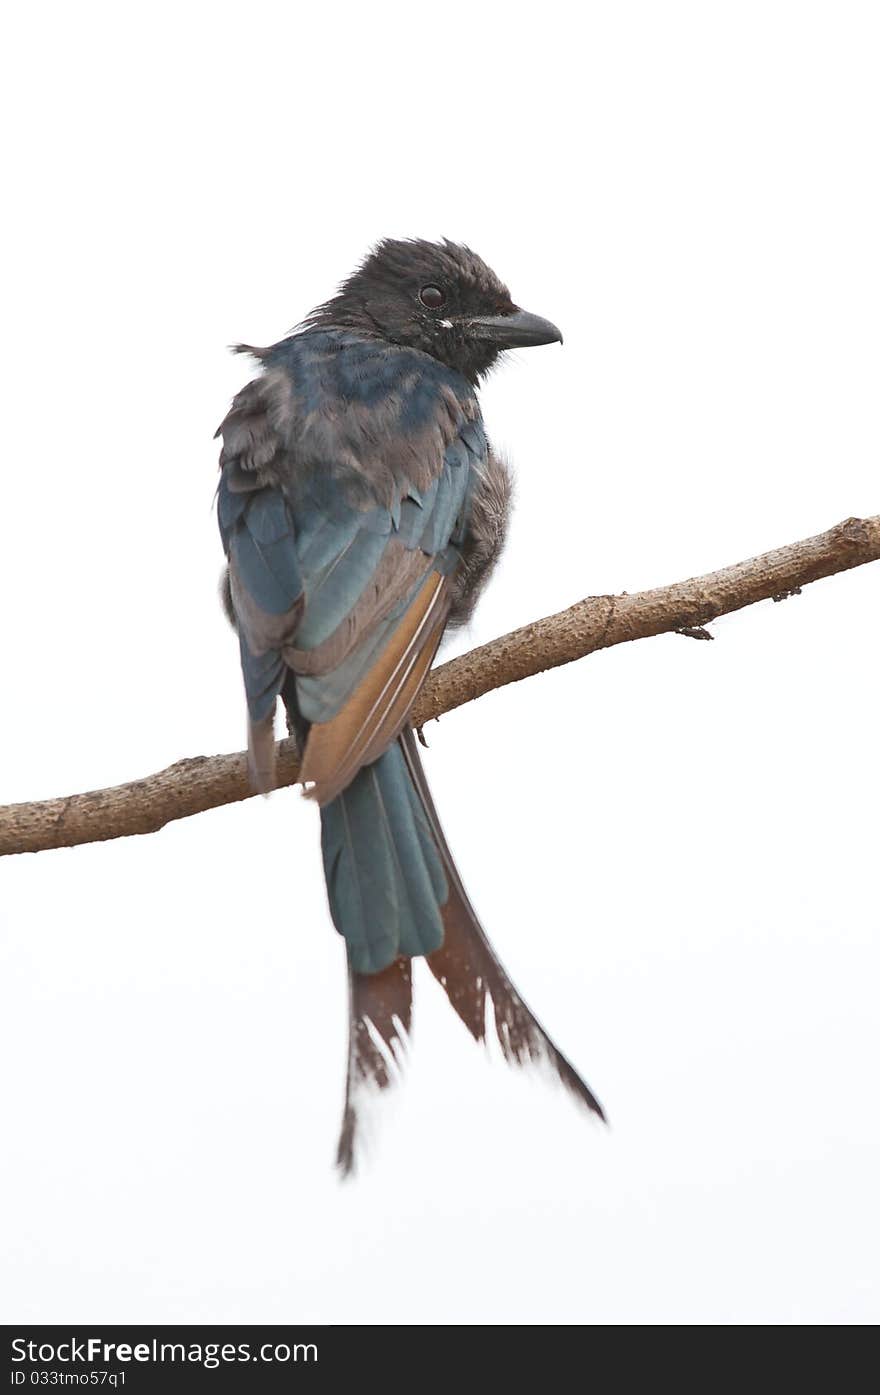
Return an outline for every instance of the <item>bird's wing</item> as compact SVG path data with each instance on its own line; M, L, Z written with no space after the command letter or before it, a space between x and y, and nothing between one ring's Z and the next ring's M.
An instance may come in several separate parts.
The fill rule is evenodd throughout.
M280 378L266 376L247 385L236 397L217 434L223 438L220 460L221 473L218 491L218 522L228 562L230 596L238 632L249 719L249 759L252 781L257 789L266 790L274 784L274 748L273 721L277 698L285 681L284 647L293 641L304 611L305 598L297 551L293 511L278 482L283 465L284 443L277 421L276 399L282 387Z
M434 658L449 611L449 586L446 577L432 569L423 579L391 630L380 652L334 718L310 727L302 764L301 780L312 787L309 792L322 804L328 803L347 786L359 769L377 759L400 732Z
M291 430L284 412L297 411L282 396L290 390L268 374L240 392L224 425L219 512L230 568L231 595L239 631L251 726L251 768L259 788L272 788L274 701L292 673L299 712L310 725L300 776L323 805L345 788L360 767L376 759L401 731L436 652L450 608L450 576L456 570L471 491L488 449L474 398L431 389L422 376L411 376L389 393L355 411L320 412L320 433ZM300 454L319 451L327 466L303 470ZM357 382L365 398L370 379L365 373Z

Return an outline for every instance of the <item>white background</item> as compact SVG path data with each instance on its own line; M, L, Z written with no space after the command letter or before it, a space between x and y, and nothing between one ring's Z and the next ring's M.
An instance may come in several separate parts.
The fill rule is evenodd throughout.
M877 696L879 568L863 568L719 622L711 646L669 636L616 649L486 698L432 727L427 768L470 891L518 985L607 1105L611 1131L587 1123L559 1090L485 1059L423 973L408 1084L384 1111L366 1171L344 1187L331 1169L343 1087L346 1025L343 950L325 909L314 811L292 790L178 823L151 837L7 860L0 866L3 1314L6 1321L863 1322L878 1319ZM880 45L874 5L737 4L347 5L20 5L7 33L2 122L11 146L4 179L2 799L49 797L139 777L184 756L240 748L244 723L235 643L218 610L214 428L249 370L225 346L278 339L383 235L451 236L473 244L527 306L562 325L566 345L519 352L484 388L484 415L518 471L518 505L507 555L463 648L594 593L653 586L706 571L878 509L880 322Z

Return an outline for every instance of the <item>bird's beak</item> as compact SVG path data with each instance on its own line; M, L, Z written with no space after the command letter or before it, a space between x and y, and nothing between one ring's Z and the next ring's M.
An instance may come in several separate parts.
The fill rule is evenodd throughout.
M499 316L477 317L468 321L465 328L468 335L494 344L500 349L543 345L554 342L563 343L563 337L559 329L548 320L517 308L512 313Z

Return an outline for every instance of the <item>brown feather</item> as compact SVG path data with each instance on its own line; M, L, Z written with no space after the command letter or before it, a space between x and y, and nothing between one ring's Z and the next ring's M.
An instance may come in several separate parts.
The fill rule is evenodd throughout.
M396 1069L407 1043L412 1014L411 960L400 957L380 973L373 975L358 974L349 968L349 995L350 1017L349 1053L345 1104L336 1163L345 1177L354 1170L364 1096L370 1086L382 1091L396 1082ZM382 1042L384 1050L377 1044L376 1037Z
M449 896L442 910L445 937L442 947L427 957L428 965L445 992L451 1006L477 1042L486 1041L488 1007L491 1002L496 1035L507 1063L519 1065L542 1062L549 1064L563 1084L580 1103L604 1120L603 1108L568 1060L559 1050L521 998L496 955L470 903L449 850L422 767L413 731L403 733L402 744L409 771L422 801L443 861L449 888Z
M432 623L432 628L420 649L408 657L406 667L398 676L399 684L393 704L389 705L383 718L372 731L368 742L358 756L357 767L370 764L377 759L398 735L408 719L409 713L431 667L444 631L446 612L445 607ZM357 772L352 769L350 779Z
M310 727L299 778L313 787L306 792L323 806L344 789L361 766L377 758L405 725L409 710L434 655L448 611L448 585L444 577L433 571L426 579L377 660L336 717ZM427 664L418 661L427 649L429 656Z

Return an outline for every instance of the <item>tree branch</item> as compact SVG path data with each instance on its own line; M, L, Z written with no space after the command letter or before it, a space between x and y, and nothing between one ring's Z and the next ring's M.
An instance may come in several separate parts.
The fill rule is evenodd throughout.
M780 600L819 579L880 559L880 515L867 519L850 518L827 532L700 577L644 592L587 598L566 610L516 630L434 669L416 703L412 722L418 727L495 689L620 643L670 632L708 638L702 627L721 616L766 599ZM156 831L169 822L251 797L244 752L181 760L162 771L132 783L55 799L0 807L0 855L38 851ZM278 745L279 787L296 782L298 770L295 745L289 738Z

